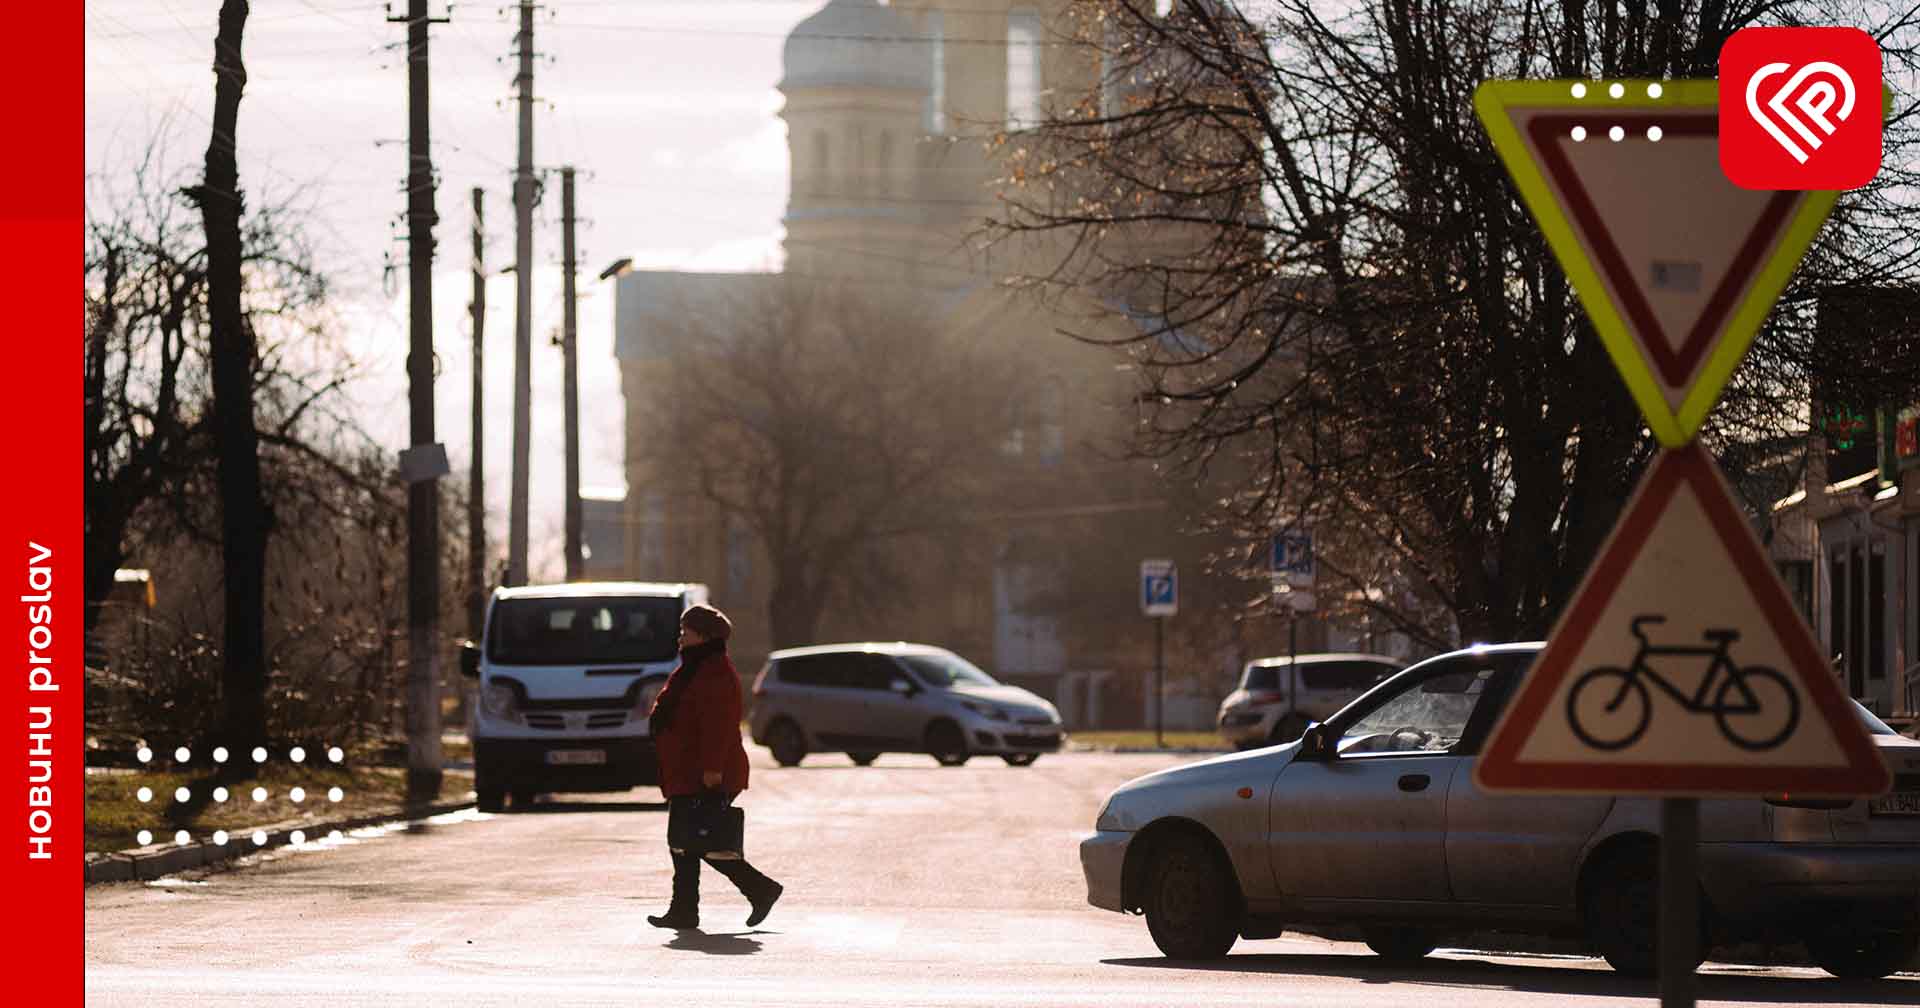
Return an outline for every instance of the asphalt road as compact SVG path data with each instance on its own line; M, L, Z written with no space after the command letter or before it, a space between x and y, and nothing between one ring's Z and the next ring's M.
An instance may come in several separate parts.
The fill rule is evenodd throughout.
M923 758L890 756L865 769L833 755L784 771L755 749L754 787L744 796L749 858L789 888L760 929L742 927L746 904L716 872L704 875L703 931L675 934L650 927L643 918L664 908L670 891L664 812L651 788L620 796L570 796L531 814L459 813L415 830L369 831L338 843L255 856L234 870L88 889L86 944L88 1003L107 1006L230 1005L590 1005L1025 1006L1474 1005L1646 1004L1651 989L1586 958L1446 952L1410 969L1384 967L1361 946L1306 937L1240 943L1226 961L1201 966L1161 959L1141 920L1086 907L1075 847L1112 785L1187 758L1081 753L1047 757L1025 770L981 758L955 770ZM1814 969L1707 966L1701 1003L1920 1005L1920 981L1846 985Z

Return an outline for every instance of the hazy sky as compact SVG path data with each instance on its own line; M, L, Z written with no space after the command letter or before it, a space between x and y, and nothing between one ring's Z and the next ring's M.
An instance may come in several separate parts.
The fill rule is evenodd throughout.
M776 85L784 35L825 0L548 0L536 18L536 115L536 165L578 168L583 485L621 485L621 399L612 353L611 289L594 279L606 263L627 255L643 268L714 270L777 268L787 181L786 140ZM403 24L389 24L382 3L339 0L255 0L243 42L248 78L238 130L242 187L255 205L289 199L305 207L344 316L343 344L366 368L351 397L362 424L397 452L405 440L406 253L403 228L407 82ZM490 274L513 260L511 174L516 154L512 45L519 18L515 4L453 4L450 23L434 26L430 43L434 158L439 177L434 331L443 370L437 388L437 432L460 470L469 456L470 189L485 188ZM90 0L86 5L87 166L93 191L118 183L155 135L165 139L165 165L181 179L197 177L210 126L213 85L210 63L219 0ZM562 496L561 359L546 338L560 328L560 185L557 170L536 213L532 513L535 576L558 576ZM494 276L487 290L486 346L488 495L493 542L504 542L509 472L514 294L512 276Z

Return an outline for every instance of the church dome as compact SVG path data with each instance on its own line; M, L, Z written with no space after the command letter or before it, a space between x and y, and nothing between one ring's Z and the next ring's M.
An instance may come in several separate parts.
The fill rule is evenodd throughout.
M931 91L931 54L920 33L906 17L872 0L831 0L827 5L800 23L787 38L784 49L784 74L779 86L783 90L824 87L866 87Z

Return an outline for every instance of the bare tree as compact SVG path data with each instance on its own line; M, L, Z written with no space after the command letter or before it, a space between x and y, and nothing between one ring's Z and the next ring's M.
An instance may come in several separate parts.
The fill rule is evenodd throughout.
M207 242L207 275L215 451L221 504L225 610L223 699L225 735L233 746L249 747L264 739L266 670L264 601L266 549L272 518L262 495L252 376L257 344L243 311L241 218L244 206L237 169L238 112L247 77L241 50L249 6L246 0L222 0L214 53L215 96L212 134L206 151L204 181L186 191L201 211Z
M720 519L744 524L763 549L772 575L769 624L775 647L811 642L824 607L856 579L868 588L890 582L903 543L959 529L983 490L983 474L1004 436L1018 362L968 344L898 298L789 277L776 279L723 317L692 316L666 340L660 393L648 398L660 412L648 427L660 434L640 454L655 471L680 480Z
M91 634L99 619L99 607L113 587L115 571L125 563L128 530L136 515L168 487L180 484L205 430L193 407L201 392L193 363L201 359L205 273L199 243L190 239L175 214L178 204L149 190L150 161L135 174L137 197L102 217L90 207L87 225L85 375L85 628Z
M1134 357L1154 411L1141 450L1244 478L1220 516L1252 538L1301 519L1337 528L1344 548L1323 557L1324 586L1364 600L1385 556L1412 596L1439 604L1473 640L1542 635L1574 588L1655 446L1472 113L1472 89L1489 78L1712 76L1721 41L1743 25L1798 20L1869 25L1881 37L1895 81L1912 78L1914 22L1904 8L1707 0L1652 8L1609 1L1541 5L1527 0L1286 0L1257 4L1183 0L1162 17L1151 0L1081 0L1058 29L1100 86L1032 130L1001 138L1010 172L996 238L1038 240L1053 253L1045 283L1099 290L1149 322L1113 342ZM1873 187L1849 195L1706 433L1716 445L1777 441L1804 427L1809 390L1825 381L1874 399L1920 389L1920 353L1861 354L1872 334L1820 337L1809 306L1837 289L1912 289L1917 277L1911 201L1913 122L1909 111L1889 120L1884 173ZM1371 607L1425 640L1434 630L1390 593Z

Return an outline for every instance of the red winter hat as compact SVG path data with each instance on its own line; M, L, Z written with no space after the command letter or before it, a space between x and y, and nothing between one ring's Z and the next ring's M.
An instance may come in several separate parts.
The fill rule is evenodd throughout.
M729 619L717 608L704 604L700 604L689 608L682 614L681 621L683 626L696 632L706 638L714 640L726 640L730 636L732 628Z

